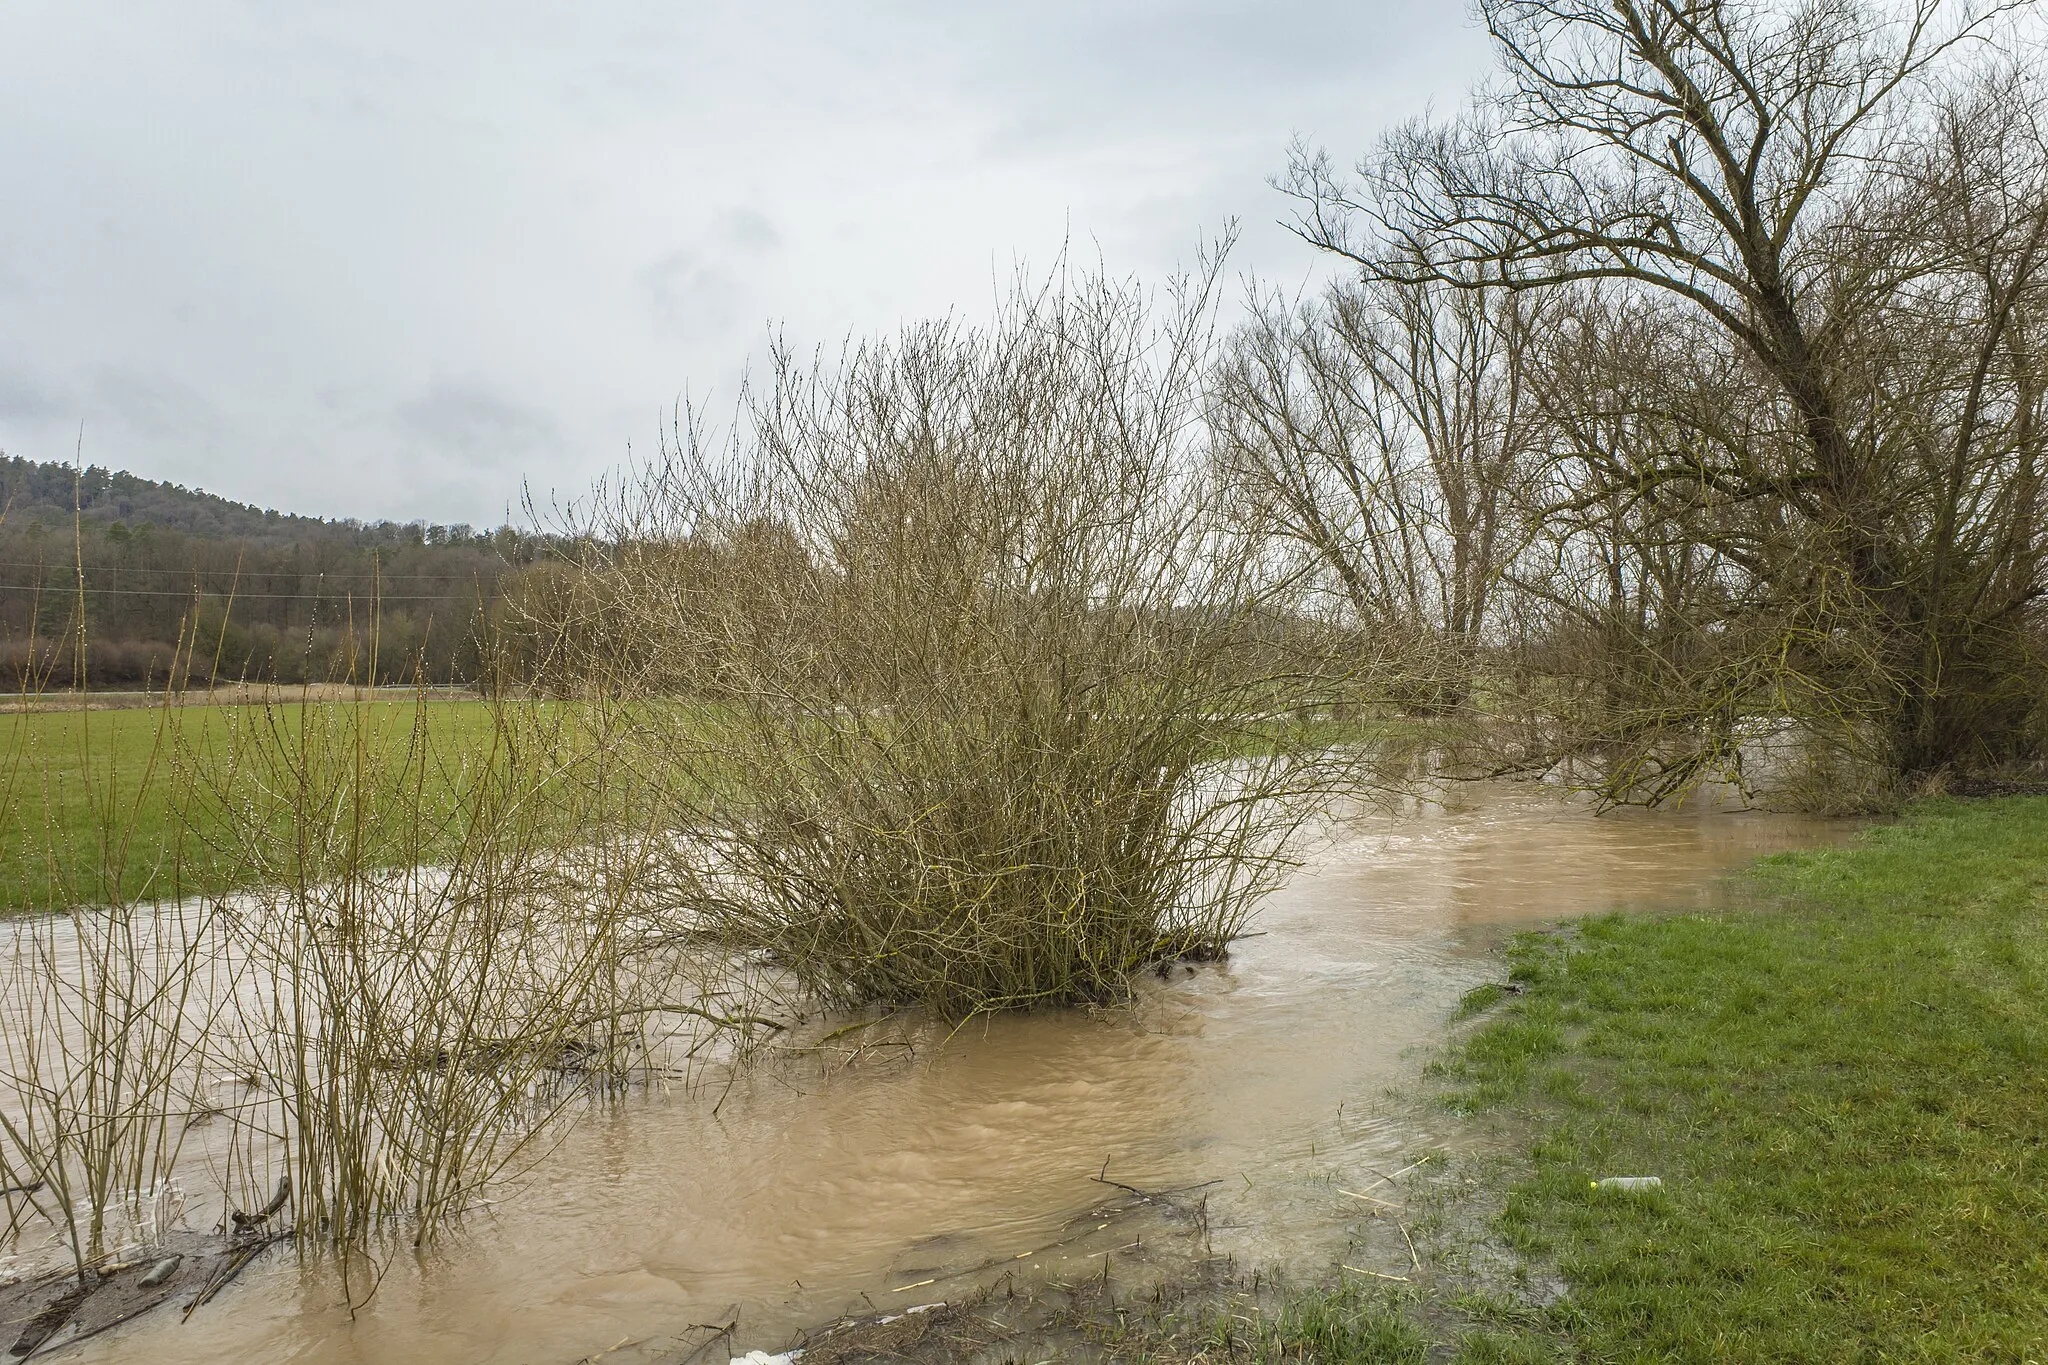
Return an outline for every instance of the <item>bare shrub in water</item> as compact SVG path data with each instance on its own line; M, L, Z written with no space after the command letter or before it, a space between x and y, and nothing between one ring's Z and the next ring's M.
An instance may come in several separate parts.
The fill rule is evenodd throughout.
M236 940L247 978L230 1045L237 1068L258 1079L236 1112L256 1190L283 1175L302 1234L345 1250L397 1227L423 1242L519 1161L592 1076L612 1077L626 1062L609 1024L624 1008L621 934L639 884L647 843L617 839L591 798L603 790L602 749L583 750L573 718L498 706L486 741L449 753L417 722L405 745L365 744L362 711L330 706L292 717L283 709L251 710L240 722L252 732L215 775L235 835L260 874L258 888L235 901Z
M34 912L10 923L0 948L0 1185L5 1185L7 1250L38 1228L80 1274L126 1245L154 1240L183 1207L174 1177L187 1137L188 1104L219 979L219 938L206 912L161 914L138 896L177 896L183 848L175 832L144 828L142 792L187 801L192 790L176 760L176 713L166 707L139 748L113 753L101 719L81 710L73 723L46 736L23 717L7 725L0 755L0 804L16 846L11 869ZM86 638L76 628L60 634L75 676L85 676ZM23 706L41 697L38 676L23 676ZM189 638L173 664L172 685L183 681ZM70 817L74 806L87 811L89 829ZM123 791L122 763L136 789Z
M205 966L218 942L205 916L165 917L124 904L10 925L7 970L0 972L0 1175L8 1194L8 1237L39 1221L48 1226L79 1274L127 1242L153 1240L174 1213L159 1208L167 1201L183 1205L172 1179L188 1132L183 1103L200 1060L212 980Z
M658 841L634 825L638 785L617 764L616 710L509 702L451 713L421 693L411 701L183 708L167 695L141 772L122 769L134 746L86 714L47 752L30 739L46 731L16 723L0 776L19 830L43 835L49 913L17 921L0 962L0 1179L9 1188L9 1250L65 1255L79 1275L162 1234L193 1194L192 1225L296 1237L302 1248L335 1250L352 1302L373 1285L361 1253L430 1240L445 1223L540 1155L578 1103L660 1063L667 1038L701 1050L730 1031L713 987L649 944L643 901ZM80 790L93 793L90 837L78 836ZM210 894L179 899L198 880Z
M990 327L928 322L821 366L781 353L726 441L684 424L661 465L601 506L584 530L590 619L557 622L557 638L583 640L582 685L640 696L682 838L671 871L681 917L700 936L765 953L808 993L836 1005L915 1004L945 1013L1118 998L1148 962L1219 955L1284 863L1288 839L1343 761L1301 717L1332 697L1330 635L1295 615L1261 560L1228 534L1203 441L1201 379L1213 360L1208 320L1213 272L1180 285L1164 310L1134 290L1095 280L1038 294L1019 287ZM627 622L627 640L590 624L602 614Z

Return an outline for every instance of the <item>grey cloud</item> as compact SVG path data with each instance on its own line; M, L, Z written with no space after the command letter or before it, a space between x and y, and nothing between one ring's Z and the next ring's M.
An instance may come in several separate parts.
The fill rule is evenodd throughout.
M563 442L557 424L545 413L509 400L478 384L444 381L436 383L419 396L400 405L393 414L393 425L404 440L430 454L454 458L475 466L507 468L519 461L557 454Z
M738 208L721 215L720 227L723 237L734 246L753 252L767 252L780 249L782 241L773 224L764 214L750 208Z
M0 418L22 423L36 423L77 418L82 414L75 397L49 381L7 368L0 368Z
M716 217L707 246L675 249L638 270L635 283L660 329L672 338L700 341L721 338L733 331L745 292L741 259L762 257L780 250L783 242L772 221L758 210L743 207L725 211Z
M637 282L655 319L665 332L680 339L699 340L723 336L731 331L737 319L741 290L733 276L710 263L698 250L682 249L664 256L638 271Z
M1043 266L1065 242L1103 242L1110 269L1157 277L1230 216L1248 225L1234 264L1263 273L1315 269L1307 250L1270 224L1286 210L1265 185L1297 129L1348 157L1390 120L1459 96L1485 65L1464 5L1391 0L1028 0L676 5L633 0L580 9L453 0L372 0L326 8L228 0L125 9L37 0L0 7L0 49L20 56L0 90L0 164L8 168L9 209L0 230L0 438L45 458L68 456L79 419L100 460L306 512L483 521L525 478L571 489L655 435L653 413L677 393L724 387L769 318L807 345L987 302L992 271L1008 260Z
M966 8L931 0L902 0L896 7L898 24L878 26L863 14L861 26L916 37L906 44L923 77L975 92L999 113L1003 146L1088 141L1136 130L1275 140L1274 157L1285 151L1268 132L1287 133L1298 120L1342 117L1345 107L1369 106L1384 98L1405 104L1415 89L1443 87L1453 72L1452 90L1462 89L1470 80L1465 67L1484 47L1458 5L1425 19L1414 12L1419 6L1368 3L1327 4L1327 0L1155 0L1152 4L1101 5L1094 0L1043 0L1043 3Z
M186 444L219 442L232 436L232 427L217 407L192 386L164 374L109 367L94 375L90 385L90 410L83 415L89 429L95 416L106 415L148 440Z

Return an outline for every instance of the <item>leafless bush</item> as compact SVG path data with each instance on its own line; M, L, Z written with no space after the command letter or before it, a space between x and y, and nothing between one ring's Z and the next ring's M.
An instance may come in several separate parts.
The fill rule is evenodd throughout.
M600 504L585 530L590 610L618 613L612 649L588 620L566 624L557 637L599 642L582 657L586 688L634 695L684 838L672 867L682 918L706 939L764 952L808 994L835 1004L912 1003L946 1013L1121 997L1133 972L1161 958L1219 955L1284 863L1290 835L1343 760L1305 720L1334 695L1329 632L1300 616L1263 556L1231 532L1203 445L1201 381L1211 363L1210 272L1179 283L1161 310L1135 289L1095 279L1015 294L990 327L933 322L852 351L836 366L804 364L784 350L725 441L685 423L660 466Z
M0 1179L9 1187L9 1233L19 1249L61 1248L79 1275L159 1235L186 1206L220 1227L274 1230L337 1259L353 1301L375 1286L369 1254L403 1240L421 1244L535 1158L580 1106L762 1022L734 1020L720 963L677 958L647 916L662 833L637 822L643 788L619 764L621 715L602 706L497 702L454 726L434 723L425 692L411 704L284 702L211 710L163 702L147 770L113 775L133 755L94 749L90 727L74 727L79 754L11 753L7 792L40 791L55 810L67 783L105 786L92 837L70 840L56 819L44 822L55 912L17 921L0 964ZM210 893L178 898L203 853ZM22 836L37 832L22 802Z
M37 1222L51 1229L79 1275L133 1238L147 1238L164 1230L137 1211L155 1209L173 1185L187 1129L179 1100L198 1064L209 1004L209 972L219 945L207 916L164 917L125 907L80 909L62 917L18 921L10 927L5 970L0 972L0 1181L6 1182L10 1239Z

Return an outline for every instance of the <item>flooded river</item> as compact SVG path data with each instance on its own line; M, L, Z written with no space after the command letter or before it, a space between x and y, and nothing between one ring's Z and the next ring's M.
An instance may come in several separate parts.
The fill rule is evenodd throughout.
M762 1064L726 1088L644 1096L577 1127L519 1188L422 1257L391 1263L374 1300L351 1318L332 1279L278 1255L182 1324L168 1312L65 1353L88 1361L539 1362L673 1360L706 1338L691 1325L739 1320L732 1347L779 1346L800 1326L873 1305L885 1311L958 1292L956 1272L1000 1260L1066 1270L1107 1248L1071 1234L1073 1216L1114 1192L1094 1175L1150 1188L1207 1183L1215 1246L1252 1265L1323 1254L1358 1211L1330 1191L1456 1137L1444 1116L1402 1099L1464 990L1499 975L1499 945L1518 927L1621 906L1681 908L1712 903L1718 874L1767 852L1842 838L1842 825L1763 815L1616 813L1597 818L1534 787L1460 790L1449 804L1361 818L1314 853L1309 865L1269 901L1228 962L1148 979L1132 1009L996 1019L953 1035L914 1034L915 1046Z

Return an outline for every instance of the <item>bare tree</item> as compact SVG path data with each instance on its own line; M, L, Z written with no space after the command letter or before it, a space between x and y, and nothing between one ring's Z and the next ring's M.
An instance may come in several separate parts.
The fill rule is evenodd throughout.
M1382 680L1401 701L1430 710L1454 708L1466 699L1502 572L1520 550L1517 494L1525 463L1529 418L1522 359L1536 309L1506 292L1383 279L1338 288L1309 306L1293 310L1270 298L1255 299L1252 320L1235 336L1211 398L1217 448L1247 512L1261 533L1289 543L1342 600L1350 617L1382 639L1400 638L1404 677Z
M2022 3L1700 0L1482 0L1480 14L1500 53L1502 81L1493 101L1448 126L1410 125L1387 139L1350 179L1321 156L1298 156L1287 185L1302 203L1301 232L1377 279L1595 294L1609 310L1651 310L1689 349L1678 374L1613 356L1552 440L1563 469L1548 512L1569 519L1607 508L1658 509L1657 525L1710 562L1720 607L1668 622L1775 649L1788 675L1813 680L1882 765L1905 773L2011 757L2039 737L2026 728L2042 687L2033 646L2042 596L2036 317L2042 296L2043 158L2031 73L2009 66L1994 44ZM1665 706L1662 728L1695 744L1704 716L1693 706ZM1585 443L1585 425L1628 414L1626 442ZM1721 719L1772 701L1770 687L1747 699L1710 692ZM1747 628L1762 618L1781 625L1776 642ZM1724 725L1719 751L1731 755L1739 727Z
M770 959L810 1000L923 1006L945 1014L1120 997L1137 970L1167 958L1219 955L1286 860L1293 832L1350 762L1302 719L1328 690L1324 632L1295 612L1292 590L1225 523L1204 441L1202 383L1213 367L1213 268L1176 284L1164 301L1101 277L1016 289L991 325L926 322L822 364L781 351L725 436L686 424L658 466L586 526L582 584L562 601L589 614L550 635L592 689L627 695L647 737L642 760L678 831L671 870L680 929Z

